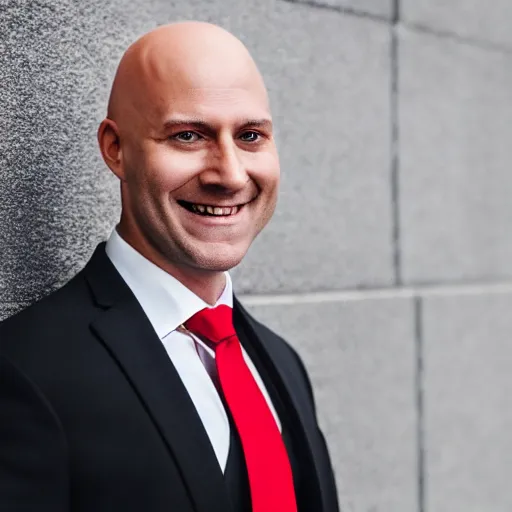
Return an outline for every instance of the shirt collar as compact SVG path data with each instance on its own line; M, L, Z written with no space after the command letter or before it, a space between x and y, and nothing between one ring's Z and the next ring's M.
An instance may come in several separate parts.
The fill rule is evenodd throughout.
M211 306L171 275L154 264L143 256L126 242L114 229L106 244L106 253L124 280L130 288L146 314L160 340L202 309L223 304L233 308L232 282L229 273L225 271L226 284L222 294L214 306Z

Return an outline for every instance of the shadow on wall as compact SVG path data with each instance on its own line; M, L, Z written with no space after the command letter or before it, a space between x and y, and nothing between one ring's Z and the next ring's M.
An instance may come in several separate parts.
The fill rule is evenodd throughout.
M123 50L132 39L153 26L152 17L140 7L140 15L135 19L123 11L126 6L121 2L105 7L95 0L82 6L70 1L59 2L43 1L27 8L24 2L10 1L2 10L0 26L0 43L5 63L1 70L2 95L0 106L0 239L2 267L0 271L0 302L8 305L8 313L13 313L17 305L26 305L60 286L82 267L97 243L107 236L119 213L117 182L102 163L96 144L96 129L103 116L113 71ZM103 26L98 19L100 13L104 17ZM104 20L116 19L116 25ZM7 316L3 306L2 317Z

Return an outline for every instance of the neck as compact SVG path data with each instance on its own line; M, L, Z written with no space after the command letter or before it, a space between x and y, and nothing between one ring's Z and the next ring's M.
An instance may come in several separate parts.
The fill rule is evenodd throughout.
M130 235L123 227L122 223L116 227L117 232L121 238L140 254L157 266L172 276L185 286L191 291L211 306L215 304L222 294L226 285L226 277L223 271L213 271L198 269L177 265L171 262L144 240L134 239Z

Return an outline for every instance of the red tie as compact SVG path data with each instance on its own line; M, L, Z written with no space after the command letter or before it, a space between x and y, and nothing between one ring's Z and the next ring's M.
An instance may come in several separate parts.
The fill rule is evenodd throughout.
M215 345L216 363L220 384L240 437L246 461L251 494L253 512L297 512L292 472L286 449L277 425L265 399L244 360L240 344L233 325L231 307L223 305L213 308L206 308L196 314L185 323L185 327L193 333L209 340Z

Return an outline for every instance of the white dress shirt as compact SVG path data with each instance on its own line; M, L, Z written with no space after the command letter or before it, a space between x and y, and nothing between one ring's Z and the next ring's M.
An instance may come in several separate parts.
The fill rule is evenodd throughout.
M195 336L177 331L178 327L200 310L211 306L204 301L172 276L149 261L122 239L115 228L106 244L106 253L137 299L166 350L193 402L206 430L222 470L224 472L229 451L230 429L229 421L215 384L217 377L214 351ZM266 399L280 430L281 424L260 376L245 350L242 348L243 356L252 374ZM226 283L223 293L214 306L223 304L233 307L232 283L229 274L225 271Z

